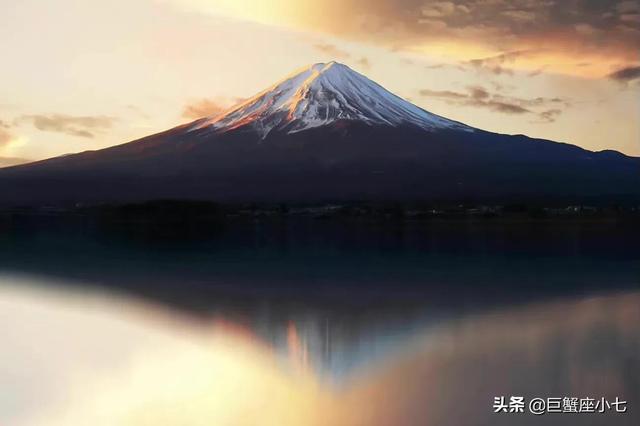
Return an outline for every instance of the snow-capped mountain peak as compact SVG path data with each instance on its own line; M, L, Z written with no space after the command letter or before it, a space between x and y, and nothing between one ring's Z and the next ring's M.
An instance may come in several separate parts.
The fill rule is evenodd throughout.
M395 95L361 74L340 63L333 61L326 63L316 63L300 71L222 114L206 118L196 123L194 129L208 128L214 131L226 131L242 127L249 126L264 138L274 129L292 133L311 128L328 125L339 120L350 120L363 122L370 125L379 125L398 126L404 124L414 125L429 130L448 128L471 131L470 127L428 112Z

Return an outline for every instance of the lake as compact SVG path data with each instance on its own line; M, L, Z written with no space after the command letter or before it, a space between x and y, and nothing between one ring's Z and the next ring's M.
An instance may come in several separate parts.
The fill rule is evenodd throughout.
M81 220L38 219L36 224L19 220L5 223L0 234L0 327L3 343L0 353L0 424L19 425L485 425L539 424L636 425L640 419L640 227L633 223L505 223L455 221L447 223L375 223L310 220L262 220L234 224L178 238L165 230L132 227L112 229ZM534 398L587 398L626 401L624 414L612 406L603 413L494 413L495 397L521 396L527 403Z

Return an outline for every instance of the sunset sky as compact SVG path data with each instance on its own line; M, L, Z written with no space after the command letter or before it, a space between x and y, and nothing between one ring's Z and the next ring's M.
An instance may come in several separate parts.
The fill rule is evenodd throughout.
M484 129L504 133L518 133L575 144L592 150L613 149L640 157L640 1L556 0L466 0L444 1L414 0L218 0L1 0L0 51L0 165L15 158L34 160L122 143L221 111L309 64L336 59L429 111Z

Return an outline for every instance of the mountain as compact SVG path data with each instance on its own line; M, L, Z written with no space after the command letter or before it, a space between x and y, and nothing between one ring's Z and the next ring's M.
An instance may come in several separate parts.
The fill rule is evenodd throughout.
M340 63L330 62L316 64L275 85L221 116L203 120L194 128L207 128L219 131L228 131L249 124L264 139L274 130L290 134L322 126L332 125L341 120L355 121L372 126L377 125L394 127L409 124L426 130L447 129L455 129L473 131L470 127L432 114L391 93L376 83Z
M253 202L368 200L390 201L407 200L439 201L542 202L640 202L640 160L614 151L593 152L571 145L514 135L503 135L480 130L428 112L393 94L364 76L339 63L329 62L310 66L224 113L206 118L128 143L96 151L90 151L0 170L0 203L6 205L120 202L173 198Z

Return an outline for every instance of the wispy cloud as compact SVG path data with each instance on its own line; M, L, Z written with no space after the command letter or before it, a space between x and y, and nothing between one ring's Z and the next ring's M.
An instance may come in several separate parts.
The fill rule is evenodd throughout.
M531 71L527 74L530 77L535 77L543 73L548 67L548 65L544 65L540 67ZM581 66L581 64L579 64L575 66Z
M557 117L561 115L563 110L559 109L548 109L550 110L543 111L537 114L541 122L549 123L552 122L556 121Z
M229 14L264 23L280 25L386 47L396 51L409 51L415 54L426 53L431 59L438 55L448 58L447 62L453 63L524 50L544 48L546 53L518 63L518 69L527 72L540 69L542 65L549 65L543 72L560 73L592 78L603 78L612 64L630 64L637 61L637 53L640 48L640 3L636 0L369 0L330 0L316 1L278 0L268 13L264 13L263 4L263 0L246 0L233 7L234 12ZM189 1L205 12L216 13L215 1ZM576 64L587 61L590 67L581 67ZM493 72L499 72L505 67L493 66ZM168 0L185 4L186 0ZM328 51L331 46L318 46Z
M351 54L344 50L343 50L332 44L326 43L318 43L313 45L313 48L335 59L346 59L351 58Z
M510 54L515 51L545 48L549 56L530 60L527 71L539 69L549 59L550 70L594 76L613 63L631 63L637 60L637 53L640 48L640 3L636 0L385 0L325 0L321 2L290 1L286 1L270 15L270 20L278 23L386 46L394 49L433 53L433 47L443 46L447 53L454 55L460 60L473 60L477 52ZM244 13L247 18L257 20L264 19L248 7ZM574 66L587 58L592 59L593 69ZM504 65L493 65L493 72L504 72ZM332 46L317 46L329 52ZM332 52L337 56L340 50Z
M615 81L626 84L632 81L640 79L640 66L628 66L630 67L625 67L618 70L608 75L609 78Z
M112 127L115 120L113 117L103 116L75 116L63 114L59 114L37 115L23 115L16 120L19 122L29 122L37 129L43 131L61 133L76 137L89 138L93 138L99 133Z
M463 93L446 90L439 90L423 89L419 91L420 95L424 97L434 97L449 100L466 100L470 97L468 93Z
M468 86L464 92L445 90L437 90L423 89L419 91L420 96L430 98L438 98L450 104L464 106L468 106L488 109L499 113L520 115L521 114L529 114L536 115L540 122L549 123L555 121L563 111L562 108L570 107L570 101L560 98L547 98L543 97L531 98L522 98L507 96L497 93L493 93L481 86Z
M4 155L11 155L13 145L20 143L21 138L17 135L15 133L12 125L5 121L0 120L0 151ZM26 162L28 161L19 158L7 157L0 157L0 167L4 167Z
M0 149L9 146L16 138L16 137L11 130L12 126L7 122L0 120Z
M516 60L532 53L531 51L512 51L489 57L474 59L468 61L464 61L461 65L469 65L479 71L487 71L497 75L505 74L512 75L514 71L507 65L514 62L517 61Z
M355 62L362 68L366 70L370 69L371 68L371 64L368 58L366 57L362 57Z
M184 106L182 113L182 117L189 119L197 119L205 117L215 116L226 111L228 109L234 105L242 102L245 98L226 98L219 97L215 98L203 98L191 101Z
M7 129L1 126L0 127L0 148L7 146L13 139L15 137Z
M333 44L327 43L317 43L313 45L313 48L326 55L333 59L346 61L351 62L363 69L367 70L371 68L371 63L369 59L365 56L357 57Z

